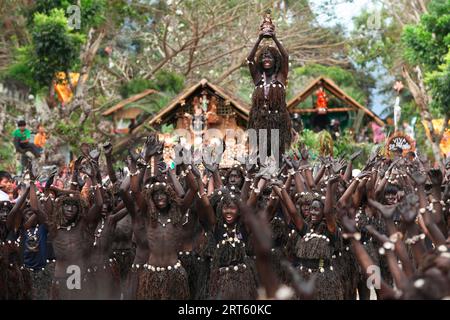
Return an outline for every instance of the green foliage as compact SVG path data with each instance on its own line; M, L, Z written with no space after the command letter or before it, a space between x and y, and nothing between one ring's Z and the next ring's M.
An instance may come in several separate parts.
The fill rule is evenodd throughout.
M136 78L131 80L119 88L120 95L124 98L124 99L136 94L140 93L145 90L151 88L155 89L155 85L153 81L145 79L140 78Z
M143 79L141 78L136 78L131 80L119 88L119 92L124 99L135 94L137 94L147 89L153 89L158 91L176 94L182 90L184 85L184 77L174 72L166 71L165 70L157 73L154 80Z
M426 75L426 82L429 86L433 97L432 107L432 111L434 111L435 116L442 116L442 113L450 114L450 50L445 57L445 63L439 66L438 70L432 72Z
M343 135L333 142L333 158L348 158L349 156L357 151L362 150L362 154L353 162L353 167L359 169L363 168L369 156L375 145L370 143L356 143L353 138L347 131ZM316 160L320 154L320 140L322 133L316 133L311 130L305 129L300 135L297 145L293 146L293 150L300 150L300 145L306 145L312 160Z
M97 27L105 21L106 0L80 0L80 27L83 32L87 32L92 27ZM64 11L67 18L71 16L73 12L68 11L69 6L78 4L78 0L42 0L36 1L35 5L29 10L28 17L29 25L31 25L36 13L40 13L45 15L49 15L53 9L60 9Z
M38 82L34 79L32 71L30 65L30 58L32 55L32 46L23 46L25 47L20 47L15 50L14 61L5 71L1 78L9 78L14 79L26 85L30 88L32 92L36 92L40 86Z
M183 89L184 85L184 80L185 80L183 76L174 72L172 72L165 70L163 70L158 72L155 76L156 86L156 90L164 92L170 92L177 93L181 91Z
M5 124L4 132L7 133L0 138L0 170L4 170L10 172L15 172L16 162L15 156L16 154L15 148L11 138L12 132L16 129L13 123L9 122Z
M380 62L388 69L394 68L398 59L403 55L403 48L399 41L402 29L392 17L392 13L385 9L380 11L380 28L375 30L368 27L370 19L377 13L367 10L363 10L361 14L353 19L354 27L350 44L351 56L354 61L365 70L372 71Z
M405 56L411 63L424 65L426 70L430 71L435 69L444 62L444 58L448 51L450 44L450 0L435 0L430 2L429 7L429 12L421 16L420 24L406 26L403 32L402 39L405 45Z
M448 112L450 104L450 54L449 50L450 46L450 0L434 0L429 3L428 13L421 16L420 23L416 25L410 25L405 28L402 36L402 40L405 46L405 56L409 62L421 65L425 72L426 83L429 87L433 99L432 104L432 110L435 116L441 116L443 112Z
M34 94L41 89L49 86L56 72L74 70L78 65L81 45L85 42L87 30L97 27L105 21L106 0L41 0L36 2L27 12L28 30L31 35L31 44L18 48L14 63L6 71L4 76L9 77L22 82L31 88ZM72 29L69 25L69 19L76 13L68 10L69 6L80 3L80 30Z
M32 29L33 49L31 60L31 69L34 79L42 86L48 86L54 78L54 76L57 72L66 71L74 67L78 61L80 49L85 37L80 34L70 32L68 25L67 19L64 14L64 11L60 9L53 9L48 16L37 12L34 17L34 24Z
M76 113L72 114L70 119L59 120L56 125L54 134L58 135L60 137L69 144L71 150L78 154L79 147L81 142L85 142L91 144L98 143L93 137L95 127L92 122L92 119L88 118L84 125L80 127L78 122L80 114ZM75 131L78 134L74 134Z
M161 133L166 134L172 133L174 131L174 127L173 124L167 125L168 124L163 124L161 128Z
M338 139L334 143L334 158L347 158L354 153L360 150L363 152L361 154L353 163L354 168L362 169L367 161L368 158L373 149L374 149L375 145L371 143L356 143L351 135L346 130L343 135Z

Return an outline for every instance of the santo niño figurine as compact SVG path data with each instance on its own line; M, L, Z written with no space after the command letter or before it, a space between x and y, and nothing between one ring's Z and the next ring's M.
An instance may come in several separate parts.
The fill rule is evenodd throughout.
M261 24L260 29L263 34L263 37L267 38L271 38L273 35L275 31L275 27L270 16L271 12L270 10L267 10L262 23Z
M275 129L279 130L279 151L282 155L286 149L288 149L291 143L291 120L286 105L286 93L285 88L287 80L289 55L283 46L278 40L275 34L275 29L270 18L270 14L267 13L260 27L261 31L255 44L247 59L250 71L255 87L252 98L252 106L249 119L249 129L267 129L267 155L274 154L271 151L271 132ZM276 44L276 48L271 46L265 46L257 53L258 48L261 41L265 37L271 37Z

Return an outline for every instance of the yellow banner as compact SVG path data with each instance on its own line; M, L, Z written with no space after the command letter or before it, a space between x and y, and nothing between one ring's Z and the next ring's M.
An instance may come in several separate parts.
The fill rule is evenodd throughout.
M442 153L447 156L450 156L450 120L447 126L447 128L444 134L440 143L440 148ZM433 119L432 122L435 133L436 132L441 133L444 122L444 119ZM424 125L425 131L429 139L431 139L430 131L425 121L422 121L423 125Z
M60 102L64 104L68 103L72 99L73 95L71 88L68 83L65 72L58 72L56 75L57 80L54 85L55 91L57 95ZM78 73L69 73L72 86L72 87L76 87L77 84L79 79L80 74Z

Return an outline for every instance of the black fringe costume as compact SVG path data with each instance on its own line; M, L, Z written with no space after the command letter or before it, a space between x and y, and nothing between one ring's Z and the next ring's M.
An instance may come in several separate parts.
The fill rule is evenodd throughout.
M264 76L255 86L252 97L252 105L249 117L248 128L258 130L261 129L267 129L267 155L271 155L271 129L279 129L279 139L280 155L284 154L285 150L289 148L292 140L291 133L291 122L290 115L286 106L286 93L284 84L275 79L270 83L265 83ZM275 69L274 74L275 76L280 68L281 58L279 51L273 47L266 47L261 49L256 59L257 68L261 68L260 75L264 72L261 67L263 52L270 51L275 60ZM265 95L264 86L269 86L267 98ZM259 132L257 131L258 140L259 142Z
M53 277L55 262L49 262L43 269L30 271L31 278L32 282L32 300L49 300L49 295L52 282L52 275Z
M180 262L180 267L176 269L167 270L167 268L163 271L153 271L145 269L139 273L137 295L137 300L185 300L189 298L188 276L185 269L181 266Z
M32 282L29 270L22 266L19 257L19 248L15 241L7 242L0 244L0 300L28 300L32 298L31 294L32 292Z
M257 281L255 264L253 259L247 256L246 251L246 243L248 239L247 235L239 219L232 225L227 225L224 220L222 214L222 209L224 205L233 203L239 199L239 195L225 193L217 207L218 218L214 234L216 242L216 246L211 266L210 287L210 297L213 299L230 299L234 300L257 299Z
M355 219L357 229L361 234L361 239L360 241L371 258L373 260L374 264L380 266L380 261L378 251L378 244L376 240L369 234L365 228L368 225L372 225L376 224L376 218L368 216L365 211L363 206L361 207L356 214ZM363 298L370 299L370 291L367 287L366 280L367 282L367 275L365 271L361 267L358 263L357 265L358 271L358 288L360 300L365 299ZM361 290L367 291L362 293Z
M190 213L187 217L186 225L194 223L192 233L186 233L186 236L194 238L192 251L180 251L178 255L182 265L185 269L188 275L189 288L190 294L190 299L201 300L207 298L210 268L210 257L204 256L203 252L208 240L198 220L195 203L191 207ZM189 242L191 240L187 239L185 241Z
M271 252L271 260L278 277L283 284L289 284L289 277L286 273L286 269L282 266L281 262L287 259L285 249L286 245L288 241L288 230L287 226L285 222L282 218L275 216L270 222L271 232L272 236L272 240L274 245Z
M336 249L336 244L338 235L332 235L328 234L326 224L322 222L315 227L309 229L305 236L299 238L295 248L297 260L295 264L302 277L307 281L314 273L316 276L316 292L315 299L320 300L340 300L344 299L344 288L343 288L340 274L334 268L332 260L332 256Z

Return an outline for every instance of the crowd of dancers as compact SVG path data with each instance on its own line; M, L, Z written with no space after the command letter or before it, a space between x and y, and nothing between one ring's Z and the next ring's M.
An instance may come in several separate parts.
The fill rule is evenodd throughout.
M139 153L130 148L127 159L114 159L111 143L103 145L104 159L99 150L83 145L63 186L55 183L55 172L42 179L32 165L26 171L16 200L0 202L0 299L339 299L368 299L375 294L378 299L444 299L450 297L450 254L449 249L450 167L432 168L427 160L416 157L391 159L376 151L370 156L364 168L355 176L352 163L359 153L342 160L324 157L311 161L305 148L299 152L292 150L278 162L256 161L223 169L214 163L167 165L161 156L164 146L155 135L150 135Z

